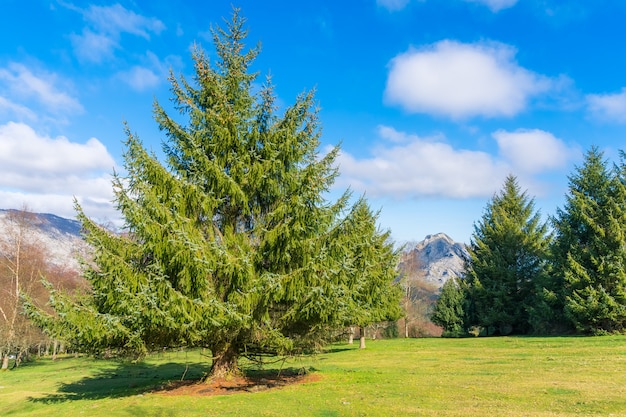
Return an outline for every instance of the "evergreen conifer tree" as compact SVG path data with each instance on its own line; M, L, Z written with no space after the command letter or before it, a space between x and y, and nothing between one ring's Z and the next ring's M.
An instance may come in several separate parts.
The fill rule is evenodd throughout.
M558 209L554 222L556 233L556 241L553 249L555 262L555 273L564 285L564 299L565 313L579 332L590 333L616 332L626 330L626 264L626 205L625 176L623 152L620 166L610 169L601 151L594 147L586 153L584 162L569 179L569 188L564 209Z
M507 334L511 332L524 333L529 331L528 309L533 302L533 292L535 281L545 273L549 240L546 224L542 222L539 213L534 211L534 201L521 191L516 178L510 174L506 179L502 190L488 204L481 220L475 226L469 250L470 258L467 264L466 277L469 305L467 309L469 324L487 328L489 333Z
M356 325L360 327L361 341L361 347L365 347L364 328L373 323L399 319L401 312L400 306L401 288L397 285L388 285L396 279L397 273L395 269L387 268L391 264L397 264L399 253L389 244L390 236L388 231L381 231L375 226L379 213L374 213L368 205L365 199L361 198L355 204L350 215L339 230L339 236L334 241L342 250L347 252L343 257L352 263L346 266L352 281L349 285L353 290L349 298L350 308L349 321L343 325Z
M195 76L193 82L170 75L173 101L180 114L172 118L158 102L154 104L155 119L167 138L164 146L167 162L164 166L127 127L125 160L126 176L115 176L114 185L117 205L125 220L126 233L119 235L99 227L76 206L88 241L96 251L94 261L85 265L84 274L92 286L92 294L76 303L55 292L51 301L57 315L50 316L30 306L30 315L51 332L61 333L77 347L93 352L114 349L139 355L168 346L208 347L214 356L210 376L216 378L238 372L237 359L242 355L277 355L311 351L328 338L331 329L351 322L368 323L392 314L399 301L392 284L395 277L396 255L386 233L375 228L376 218L362 198L350 208L348 192L332 203L324 199L337 174L334 162L338 147L321 157L318 153L320 132L312 93L304 93L279 116L270 79L257 93L253 83L257 76L249 71L259 48L246 51L244 20L236 9L226 28L212 31L218 59L213 64L199 48L194 51Z
M465 290L461 286L463 281L453 278L445 282L443 286L439 297L434 307L431 317L431 321L444 329L442 337L458 337L463 335L467 332L464 328L465 318L466 315L464 310L465 302Z

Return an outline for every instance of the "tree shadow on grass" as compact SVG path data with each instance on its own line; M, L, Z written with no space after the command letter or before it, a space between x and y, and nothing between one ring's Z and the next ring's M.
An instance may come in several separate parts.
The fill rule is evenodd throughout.
M351 346L332 346L327 348L322 352L327 353L337 353L351 350L355 350L358 348Z
M56 393L28 398L31 402L47 404L59 403L76 400L93 400L134 396L152 392L170 393L170 395L221 395L240 392L254 392L306 381L311 372L318 371L312 367L261 368L250 366L244 367L244 376L230 380L216 381L211 384L196 384L206 375L207 363L169 363L161 364L113 362L107 368L75 382L61 384Z
M61 384L57 392L41 397L32 397L28 400L33 402L50 404L82 399L95 400L105 398L127 397L161 389L172 381L191 380L201 379L207 369L207 363L173 363L157 364L139 363L135 364L131 363L117 362L115 365L98 373L75 382Z

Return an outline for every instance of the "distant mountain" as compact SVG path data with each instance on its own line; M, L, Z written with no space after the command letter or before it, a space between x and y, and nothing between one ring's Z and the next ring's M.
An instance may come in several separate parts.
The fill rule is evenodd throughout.
M428 235L423 241L413 244L407 245L401 256L400 267L401 272L410 279L421 279L434 285L441 288L446 281L453 277L462 277L464 274L464 263L468 256L467 250L464 244L455 242L448 236L444 233L438 233L433 235Z
M81 224L76 220L63 218L53 214L45 213L36 214L41 221L40 228L47 233L69 235L75 237L81 237Z
M444 233L438 233L433 235L429 235L420 242L407 244L401 256L399 269L403 275L413 279L421 279L439 288L449 279L454 276L464 276L464 260L468 255L464 244L455 242ZM78 257L87 254L88 248L81 236L81 226L78 221L64 218L48 213L35 213L32 223L33 239L42 244L47 250L51 262L61 267L79 270ZM7 234L7 214L12 211L0 209L0 240Z
M78 221L64 218L48 213L33 213L29 228L32 233L28 239L42 245L46 250L51 263L63 268L75 270L79 269L78 257L87 253L87 245L82 238L80 233L81 229L81 225ZM2 239L8 234L9 230L8 216L13 210L8 210L0 209L0 239Z

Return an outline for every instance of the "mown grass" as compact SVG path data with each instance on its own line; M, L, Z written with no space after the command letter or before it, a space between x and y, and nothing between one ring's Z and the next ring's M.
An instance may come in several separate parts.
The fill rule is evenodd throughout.
M116 416L446 416L626 416L626 336L589 338L544 338L408 339L368 341L368 349L361 351L350 345L334 345L329 352L312 358L288 361L284 366L311 369L321 377L318 381L271 390L223 396L167 396L150 392L155 387L171 381L201 377L205 364L200 352L163 354L150 357L145 363L137 364L69 357L56 362L42 360L13 371L0 373L0 416L51 416L55 415Z

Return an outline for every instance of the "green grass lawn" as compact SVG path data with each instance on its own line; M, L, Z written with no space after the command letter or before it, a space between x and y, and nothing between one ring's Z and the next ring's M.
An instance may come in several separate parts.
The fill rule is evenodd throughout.
M456 339L403 339L368 342L368 349L361 351L350 345L334 345L329 352L315 357L290 361L284 366L310 369L320 377L318 381L270 390L222 396L166 396L149 392L155 387L171 381L199 378L205 370L200 352L157 354L139 365L82 358L67 358L54 362L47 359L25 365L17 370L0 373L0 416L226 416L497 416L626 416L626 336L587 338L537 338L519 337Z

